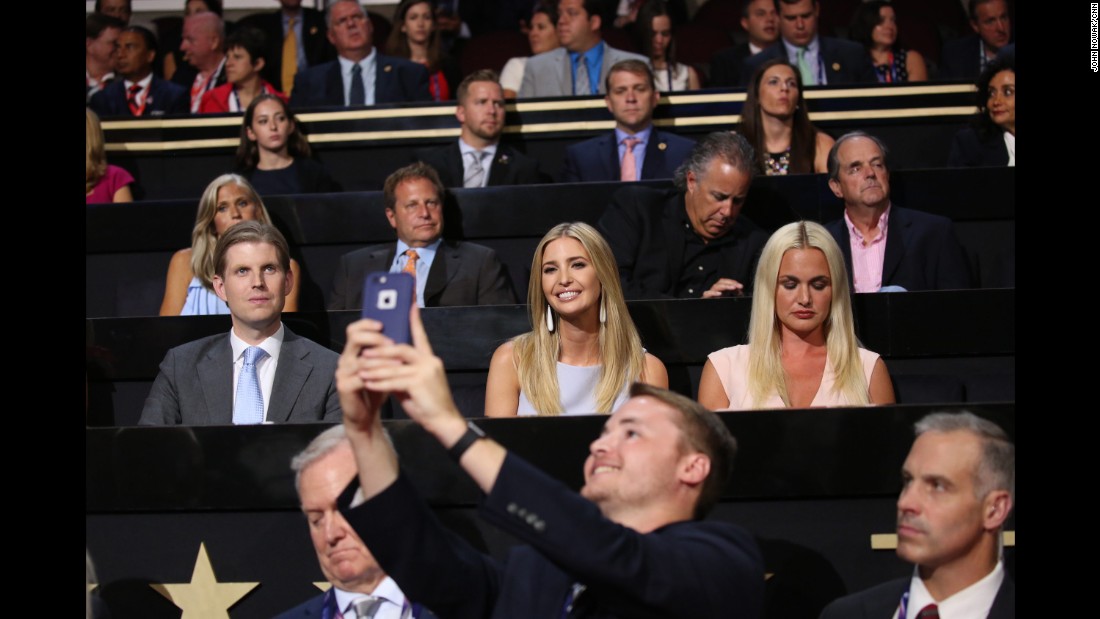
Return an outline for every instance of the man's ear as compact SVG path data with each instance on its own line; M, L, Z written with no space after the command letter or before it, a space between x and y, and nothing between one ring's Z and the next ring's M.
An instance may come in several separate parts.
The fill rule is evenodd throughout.
M828 181L828 184L831 190L836 197L843 199L843 195L840 189L839 182L835 179L830 178Z
M1012 499L1007 490L994 490L987 495L983 502L982 508L983 526L988 530L992 530L999 529L1004 523L1011 511L1013 503Z
M215 275L212 279L213 288L218 298L225 302L228 302L227 299L224 288L224 281L220 275Z
M702 484L709 475L711 465L710 458L706 455L700 452L696 452L685 456L682 466L680 480L684 483L691 486L697 486Z

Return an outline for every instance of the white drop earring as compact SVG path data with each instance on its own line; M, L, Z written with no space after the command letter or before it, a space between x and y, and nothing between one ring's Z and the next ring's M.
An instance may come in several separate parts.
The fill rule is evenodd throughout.
M551 306L547 305L546 319L546 323L548 331L552 333L554 330L554 323Z
M606 324L606 313L605 302L603 298L601 297L600 307L599 312L599 320L600 324Z

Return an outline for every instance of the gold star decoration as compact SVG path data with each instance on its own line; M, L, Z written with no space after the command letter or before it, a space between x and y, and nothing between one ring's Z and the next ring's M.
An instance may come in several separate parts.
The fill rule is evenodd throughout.
M165 597L183 611L181 619L229 619L228 609L258 585L258 582L244 583L218 583L214 573L204 543L200 542L200 546L190 583L150 584L152 588Z

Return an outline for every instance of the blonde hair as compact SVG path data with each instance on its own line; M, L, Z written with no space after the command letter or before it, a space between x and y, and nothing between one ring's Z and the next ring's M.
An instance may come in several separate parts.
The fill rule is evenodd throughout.
M776 316L775 299L779 269L783 256L791 249L818 249L824 254L830 271L832 294L831 308L823 324L826 340L827 356L836 376L834 391L844 395L846 402L857 406L870 404L869 387L858 352L859 342L855 335L847 271L841 250L829 232L821 225L813 222L801 221L788 224L778 229L769 239L763 248L756 272L748 337L750 347L749 370L750 400L754 407L761 407L772 394L777 392L786 406L790 405L781 357L780 323Z
M270 216L259 195L245 178L236 174L224 174L214 179L208 186L200 199L196 216L196 222L192 232L192 242L191 269L194 276L198 277L205 287L212 290L212 279L215 274L215 251L218 239L215 231L214 220L217 210L218 194L221 188L231 183L235 184L245 190L256 204L256 221L267 224L271 223Z
M557 364L560 348L560 329L556 327L552 333L547 327L548 304L542 285L541 271L544 252L549 243L562 238L571 238L579 241L588 254L602 287L601 302L606 320L600 324L598 340L601 369L596 391L597 412L611 412L617 397L627 385L641 377L645 366L645 355L640 338L626 307L615 259L605 239L590 225L579 222L559 224L546 233L534 251L528 294L528 309L533 330L514 338L513 358L522 391L540 416L556 416L562 412L557 374ZM551 317L558 325L558 316Z
M86 107L86 194L92 190L102 177L106 174L107 164L105 152L105 140L98 117L94 111Z

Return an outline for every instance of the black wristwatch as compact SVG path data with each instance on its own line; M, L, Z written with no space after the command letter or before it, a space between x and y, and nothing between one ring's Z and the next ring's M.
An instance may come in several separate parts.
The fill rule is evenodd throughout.
M471 421L467 421L467 432L447 451L456 463L475 441L486 437L486 433Z

